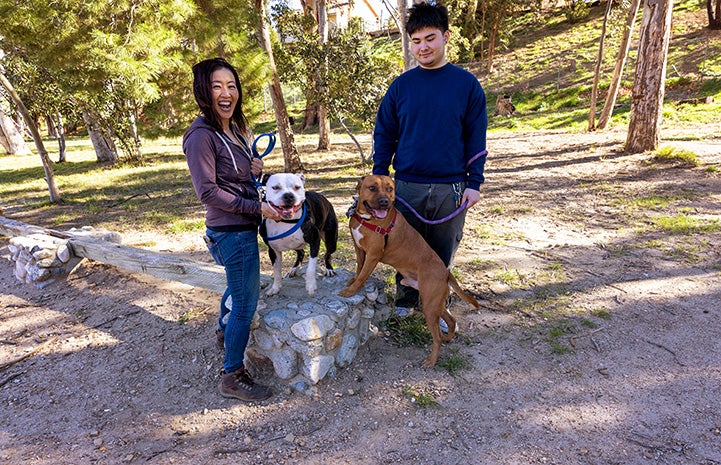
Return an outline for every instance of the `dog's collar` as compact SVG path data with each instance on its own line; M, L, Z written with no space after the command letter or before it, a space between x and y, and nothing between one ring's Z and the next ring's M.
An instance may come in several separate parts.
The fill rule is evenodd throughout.
M300 228L306 217L307 210L305 202L302 206L302 214L300 218L296 220L281 220L281 222L290 223L295 223L295 225L286 231L282 233L272 237L266 237L267 241L271 241L281 239L286 237L294 233Z
M360 224L373 231L379 234L386 236L389 234L395 225L398 211L394 209L394 215L390 223L387 228L382 228L378 226L366 221L356 213L353 216Z

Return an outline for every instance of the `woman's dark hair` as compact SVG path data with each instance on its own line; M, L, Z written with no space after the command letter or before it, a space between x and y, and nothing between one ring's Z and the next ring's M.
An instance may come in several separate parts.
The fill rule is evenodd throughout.
M242 110L242 99L243 95L239 77L234 67L223 58L212 58L196 63L192 68L194 78L193 85L193 89L196 102L200 110L210 125L216 129L222 131L222 127L221 122L213 107L211 79L212 73L221 68L227 69L231 71L234 77L239 94L239 98L231 119L238 127L242 135L246 136L248 132L248 122Z
M410 9L406 23L406 31L409 36L422 29L428 28L440 29L444 34L449 28L448 10L444 5L436 3L432 4L425 2L414 4Z

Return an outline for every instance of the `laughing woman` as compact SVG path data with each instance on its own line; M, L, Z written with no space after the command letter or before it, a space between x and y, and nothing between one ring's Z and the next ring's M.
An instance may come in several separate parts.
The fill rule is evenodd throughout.
M195 98L201 113L184 134L183 147L195 191L206 210L206 242L214 260L225 268L228 287L222 300L216 341L218 346L224 348L225 354L219 390L222 396L247 401L261 401L271 396L271 388L254 383L244 366L244 354L249 339L251 322L255 313L260 291L260 264L257 238L261 215L278 220L278 214L266 204L261 202L253 179L261 173L263 164L261 159L253 157L249 145L250 129L242 108L242 91L237 71L225 59L215 58L202 61L193 66L193 88ZM232 301L230 313L224 305L229 295Z

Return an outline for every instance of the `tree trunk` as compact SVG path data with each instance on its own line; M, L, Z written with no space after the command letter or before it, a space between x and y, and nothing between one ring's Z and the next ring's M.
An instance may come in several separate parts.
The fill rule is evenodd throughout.
M45 179L48 186L50 199L51 203L57 203L62 201L61 196L59 191L55 182L52 164L45 148L37 127L24 104L15 91L13 86L7 79L4 74L0 72L0 83L6 90L18 109L30 131L35 142L36 148L41 158L45 174Z
M636 153L658 149L660 141L660 131L662 116L662 108L665 90L664 85L666 74L667 55L670 37L673 0L646 0L642 17L636 72L632 93L632 100L629 127L625 150L630 153Z
M591 96L588 127L588 131L595 131L595 120L596 106L598 90L598 86L604 53L604 47L607 25L613 3L612 1L608 1L603 23L602 27L596 66L595 67L593 86Z
M630 40L641 0L632 0L627 17L626 26L619 49L619 54L616 61L614 72L611 83L609 87L605 102L598 122L597 129L601 130L605 129L611 117L616 101L621 80L621 76L627 59L630 46Z
M404 71L409 69L415 66L415 60L410 49L410 42L405 27L405 25L408 13L408 4L406 0L397 0L399 19L398 23L399 27L399 33L401 37L401 41L404 63Z
M715 9L712 0L707 0L708 28L715 30L721 29L721 0L715 0Z
M25 141L22 133L16 125L14 120L9 116L10 110L5 106L4 101L0 98L0 144L8 154L15 155L31 155L32 152Z
M84 122L85 122L88 133L96 153L97 161L102 163L107 162L114 163L119 160L117 149L113 140L103 132L97 119L90 111L84 110L82 113Z
M317 150L329 150L330 146L330 121L326 105L323 103L319 103L318 108L318 133L319 137ZM328 37L328 20L326 4L325 0L319 0L316 2L317 10L317 20L320 46L322 47L327 43ZM324 80L319 78L315 83L321 86L319 90L320 95L327 95L327 88L321 84ZM327 73L328 64L327 59L318 73Z
M59 149L59 157L58 162L61 163L66 161L66 149L65 130L62 115L59 113L56 114L57 121L54 122L55 126L56 139L58 143Z
M272 77L272 82L269 87L284 157L284 170L287 172L301 172L303 168L294 140L294 135L289 121L287 109L282 92L280 81L274 59L266 15L265 4L265 0L254 0L254 5L259 15L259 26L258 34L261 46L268 56L270 69Z
M310 103L305 106L303 120L301 126L301 131L305 132L309 130L318 123L318 107L317 103ZM306 103L311 99L306 95Z
M133 157L137 162L142 164L143 162L142 149L141 151L142 145L141 140L138 132L135 105L129 105L129 116L130 127L133 143Z

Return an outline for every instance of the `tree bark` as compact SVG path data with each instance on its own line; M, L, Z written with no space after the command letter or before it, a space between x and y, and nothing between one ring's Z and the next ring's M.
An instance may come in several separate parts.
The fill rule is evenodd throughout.
M330 121L326 105L320 101L318 108L318 133L319 137L317 150L329 150L330 146ZM317 12L317 20L320 46L322 47L328 42L328 22L327 9L325 0L319 0L316 2ZM324 79L317 79L316 85L321 86L320 91L321 95L328 94L322 83ZM327 73L328 62L323 64L323 69L318 70L318 73Z
M15 155L31 155L32 152L25 141L22 132L18 130L14 120L9 116L10 110L5 105L3 100L0 100L0 144L8 154Z
M658 149L660 141L660 132L662 117L662 108L665 91L664 85L666 74L667 55L670 38L673 0L646 0L643 11L635 79L633 87L630 119L625 150L630 153L636 153Z
M107 162L114 163L119 160L117 149L113 140L104 133L96 117L89 110L84 110L82 114L88 133L96 153L97 161L102 163Z
M398 22L404 61L404 70L408 70L416 65L415 60L410 49L410 42L405 27L408 11L407 0L398 0L397 4L398 6L399 21Z
M612 1L608 1L601 32L597 62L595 68L593 84L591 96L588 127L588 131L595 131L595 122L596 106L598 90L598 86L603 59L604 51L604 47L607 25L613 3Z
M287 172L301 172L303 168L294 139L294 135L289 121L287 109L282 92L282 88L273 55L268 24L266 17L265 0L254 0L254 5L259 15L258 33L260 44L267 55L269 60L269 66L272 77L272 81L269 87L284 157L284 170Z
M0 83L6 90L18 109L30 131L35 142L36 148L41 158L44 170L46 182L48 186L49 194L51 203L58 203L62 201L60 193L55 182L52 165L48 153L45 148L37 127L24 104L5 75L0 72Z
M57 121L53 120L55 127L55 136L58 143L59 149L59 155L58 162L61 163L66 161L66 149L65 130L62 115L59 113L56 114Z
M630 41L641 0L632 0L627 17L626 26L619 49L619 54L616 61L614 72L612 79L597 126L597 129L601 130L605 129L611 117L617 97L620 85L622 73L627 59L630 46Z
M712 0L707 0L708 27L710 29L716 30L721 29L721 0L715 0L715 8Z

